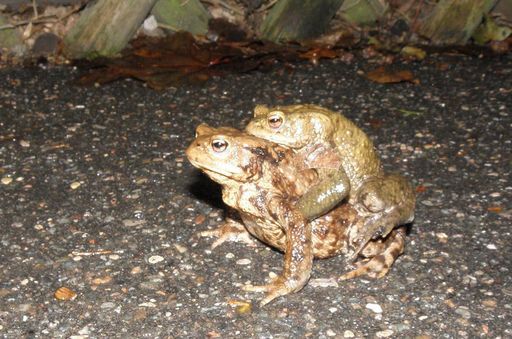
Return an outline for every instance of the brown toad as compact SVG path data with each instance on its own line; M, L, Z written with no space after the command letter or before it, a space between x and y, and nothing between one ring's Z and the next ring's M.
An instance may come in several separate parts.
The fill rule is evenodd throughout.
M328 213L309 222L296 206L298 199L319 181L318 170L305 168L303 160L290 149L228 127L216 128L200 125L196 131L196 138L186 150L187 157L193 165L201 170L222 186L223 201L238 212L244 225L231 220L217 230L206 234L219 236L220 241L243 238L249 233L260 240L284 253L284 265L282 273L269 284L260 286L245 286L244 290L268 292L261 302L262 306L279 296L300 290L310 278L313 258L327 258L339 254L352 255L356 247L356 241L365 223L365 217L360 216L356 208L349 204L344 204L333 209ZM402 253L404 246L405 228L394 229L385 239L371 240L360 253L366 260L359 262L358 268L341 276L342 280L366 274L371 277L382 277L387 273L395 259Z

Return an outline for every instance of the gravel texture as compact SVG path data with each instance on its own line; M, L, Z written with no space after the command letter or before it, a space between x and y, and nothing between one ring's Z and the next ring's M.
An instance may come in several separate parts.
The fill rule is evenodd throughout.
M203 87L188 86L156 92L135 81L126 80L99 87L84 88L75 86L77 71L71 68L0 69L0 330L1 338L199 337L321 338L398 337L437 338L512 337L512 237L511 233L512 65L510 56L492 59L432 57L421 63L402 66L412 70L421 84L379 85L364 79L356 71L371 69L371 65L327 62L315 67L304 63L291 72L256 73L212 79ZM255 103L288 104L303 102L316 103L337 110L352 118L374 139L387 170L402 172L414 182L418 192L416 218L407 240L406 250L385 279L337 282L335 278L350 268L342 256L315 262L312 281L302 291L279 299L263 308L258 307L259 294L241 291L240 286L248 282L261 283L280 270L283 256L260 243L253 247L228 242L211 251L212 238L199 238L196 233L219 225L224 214L219 187L191 166L183 153L193 138L195 126L202 122L243 128Z

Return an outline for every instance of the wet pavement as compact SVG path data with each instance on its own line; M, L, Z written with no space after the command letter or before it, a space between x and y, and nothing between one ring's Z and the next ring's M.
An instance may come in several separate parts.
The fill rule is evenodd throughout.
M402 65L413 71L421 84L380 85L370 82L356 73L373 66L328 62L316 67L304 63L291 72L255 73L210 80L204 87L188 86L156 92L135 81L126 80L103 86L84 88L73 85L78 71L68 68L0 69L0 336L6 338L195 337L326 338L377 337L456 338L471 337L512 338L512 236L511 232L512 58L483 59L458 57L453 59L431 59L420 64ZM199 238L196 233L219 225L224 213L219 187L192 167L183 154L192 139L198 123L244 127L256 103L289 104L302 102L316 103L341 112L357 122L374 140L387 170L401 172L413 181L418 193L416 219L407 238L406 253L397 260L389 275L380 280L358 279L338 283L335 278L350 268L343 257L315 261L312 280L302 291L279 299L262 308L257 305L261 295L240 290L244 283L261 283L280 270L283 256L260 243L255 248L228 242L211 251L212 238Z

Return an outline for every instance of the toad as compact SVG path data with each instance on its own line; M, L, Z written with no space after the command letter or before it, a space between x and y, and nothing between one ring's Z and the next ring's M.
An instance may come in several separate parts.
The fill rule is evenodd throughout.
M357 239L365 226L365 216L360 216L356 208L349 204L339 205L325 214L311 221L307 220L297 206L297 200L319 182L319 170L306 167L302 158L291 149L228 127L212 128L206 125L199 125L196 131L196 138L186 150L186 154L192 165L198 168L222 186L222 199L230 207L239 213L242 224L233 220L228 220L216 230L204 232L203 235L214 235L219 237L215 246L227 240L246 240L249 234L284 253L284 263L282 273L268 284L259 286L245 285L244 290L266 292L266 296L261 300L261 306L280 296L297 291L305 286L310 277L314 258L326 258L341 254L351 256L356 249ZM360 252L361 261L356 262L357 268L342 275L339 279L347 279L365 275L374 278L382 277L387 273L395 260L403 251L405 243L405 228L393 229L387 237L369 241Z
M300 155L307 167L321 169L319 182L311 187L298 201L297 207L307 219L311 220L327 212L344 200L358 209L358 214L366 216L365 230L361 235L359 249L363 248L371 238L384 237L395 227L412 222L414 218L415 195L410 183L401 175L384 173L378 156L372 142L366 134L351 121L342 115L316 105L307 104L301 105L279 106L271 108L261 105L255 106L254 117L246 127L248 133L291 148ZM337 159L341 165L334 169L332 159Z

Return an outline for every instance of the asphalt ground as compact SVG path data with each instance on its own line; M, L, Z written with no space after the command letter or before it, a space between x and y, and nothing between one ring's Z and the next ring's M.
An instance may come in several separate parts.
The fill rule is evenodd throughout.
M375 84L357 73L376 67L366 63L325 62L318 66L303 64L289 70L212 78L205 86L183 86L157 92L132 79L101 86L81 87L74 84L79 71L68 66L0 69L0 336L6 338L155 338L216 337L303 338L399 337L410 338L512 338L512 237L511 232L512 58L429 57L425 62L397 66L412 70L419 83ZM199 123L244 128L256 103L275 104L316 103L344 113L368 133L377 146L386 170L402 173L413 181L418 193L416 217L408 235L405 254L399 258L388 275L381 280L361 279L337 282L336 277L351 268L343 257L315 261L312 279L302 291L281 298L262 308L258 304L261 294L241 291L244 283L259 284L281 270L283 255L260 243L253 247L229 242L211 251L212 238L199 238L196 233L219 226L225 214L219 187L189 164L184 153Z

